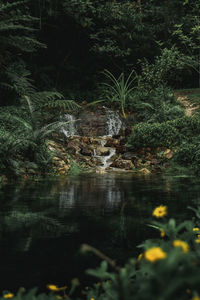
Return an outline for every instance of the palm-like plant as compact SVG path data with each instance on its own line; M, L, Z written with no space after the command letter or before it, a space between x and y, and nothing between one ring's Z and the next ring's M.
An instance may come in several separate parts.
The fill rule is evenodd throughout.
M110 82L111 83L105 82L103 82L102 85L105 89L104 93L108 101L113 102L117 102L118 105L120 105L122 114L124 118L126 118L125 109L125 105L126 107L128 97L135 87L133 87L133 83L136 77L132 78L135 70L132 70L126 80L124 73L121 73L119 77L117 79L110 71L106 70L103 73L105 76Z

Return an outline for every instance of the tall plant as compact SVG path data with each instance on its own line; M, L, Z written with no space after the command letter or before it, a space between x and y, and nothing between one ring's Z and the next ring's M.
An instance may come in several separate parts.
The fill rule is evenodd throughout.
M124 73L121 73L119 77L117 79L110 71L106 70L103 73L108 81L109 82L103 82L102 85L105 88L104 93L106 98L110 103L115 102L120 106L123 117L126 118L125 107L126 107L128 98L130 94L134 89L133 84L135 77L133 79L134 70L131 71L127 78L126 79Z

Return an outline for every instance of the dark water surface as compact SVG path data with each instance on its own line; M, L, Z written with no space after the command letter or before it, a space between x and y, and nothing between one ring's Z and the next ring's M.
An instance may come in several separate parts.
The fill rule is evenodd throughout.
M47 180L30 182L19 182L15 184L8 184L1 187L0 192L0 264L2 277L0 285L0 290L8 290L14 291L23 286L27 288L38 286L41 290L45 290L45 286L49 283L61 285L69 282L71 278L78 277L85 285L89 279L84 275L85 268L98 265L100 260L92 255L82 255L79 250L82 243L87 243L97 248L121 264L129 257L139 254L136 246L145 239L159 235L156 231L147 226L151 221L152 210L158 205L163 204L168 206L169 216L179 220L192 218L192 212L187 209L187 205L196 206L200 201L200 180L194 177L169 176L135 177L130 174L115 174L102 175L92 174L84 174L64 179Z

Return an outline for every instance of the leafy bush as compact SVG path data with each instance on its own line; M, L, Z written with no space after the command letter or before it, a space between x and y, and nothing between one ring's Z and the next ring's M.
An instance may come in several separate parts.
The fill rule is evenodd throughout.
M180 137L179 133L177 129L166 122L167 123L155 123L151 124L147 123L142 123L137 125L133 128L133 132L131 136L129 137L128 141L128 145L132 147L138 148L143 147L148 147L146 146L153 147L164 146L169 147L178 144L180 141Z
M152 123L157 122L161 123L164 122L178 118L180 118L184 116L184 109L183 109L178 105L170 103L167 103L160 101L161 102L156 104L156 105L148 103L142 102L135 102L134 108L137 112L137 119L141 120L144 122Z
M196 141L195 140L192 144L186 142L182 144L181 145L176 152L174 157L173 160L179 164L190 168L194 171L199 174L200 172L200 143L199 136Z
M169 82L171 77L173 77L176 72L175 71L183 68L183 64L177 59L179 56L179 52L174 46L170 49L165 48L161 50L161 54L155 58L154 62L152 64L146 60L140 60L139 64L141 68L141 73L136 76L137 82L137 86L134 92L130 96L129 105L129 109L137 111L139 119L143 121L154 122L161 122L171 120L175 118L179 118L183 116L184 112L176 101L174 94L172 90L169 86Z
M190 142L196 139L199 134L200 136L200 120L198 116L190 117L184 116L184 117L169 121L161 123L142 123L138 124L133 128L133 132L130 136L128 140L128 145L132 147L136 147L137 148L150 146L151 147L156 147L160 146L173 147L179 145L183 142Z
M190 117L184 116L184 117L174 120L171 122L169 123L173 126L183 135L185 139L190 140L195 136L199 135L200 133L200 119L198 115L194 115L196 116Z

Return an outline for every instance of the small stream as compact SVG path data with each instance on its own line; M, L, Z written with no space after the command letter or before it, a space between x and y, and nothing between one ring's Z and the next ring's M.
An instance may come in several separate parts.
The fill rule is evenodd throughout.
M1 290L8 290L15 291L21 286L28 288L38 286L44 292L46 284L51 283L61 285L69 285L71 278L78 277L83 285L88 285L91 279L83 273L86 268L98 266L100 260L92 255L82 255L79 250L82 243L87 243L97 248L117 261L119 265L124 263L129 257L137 255L139 251L136 246L144 240L159 235L156 231L145 225L150 223L152 211L157 205L163 204L168 206L169 216L181 220L192 217L192 213L186 206L194 206L200 203L200 195L199 180L194 177L180 176L160 176L138 177L128 173L107 173L103 175L92 173L86 173L60 180L52 179L40 181L19 182L15 184L9 184L1 187L0 192L1 199L0 206L0 259L1 271L4 276L0 283Z

